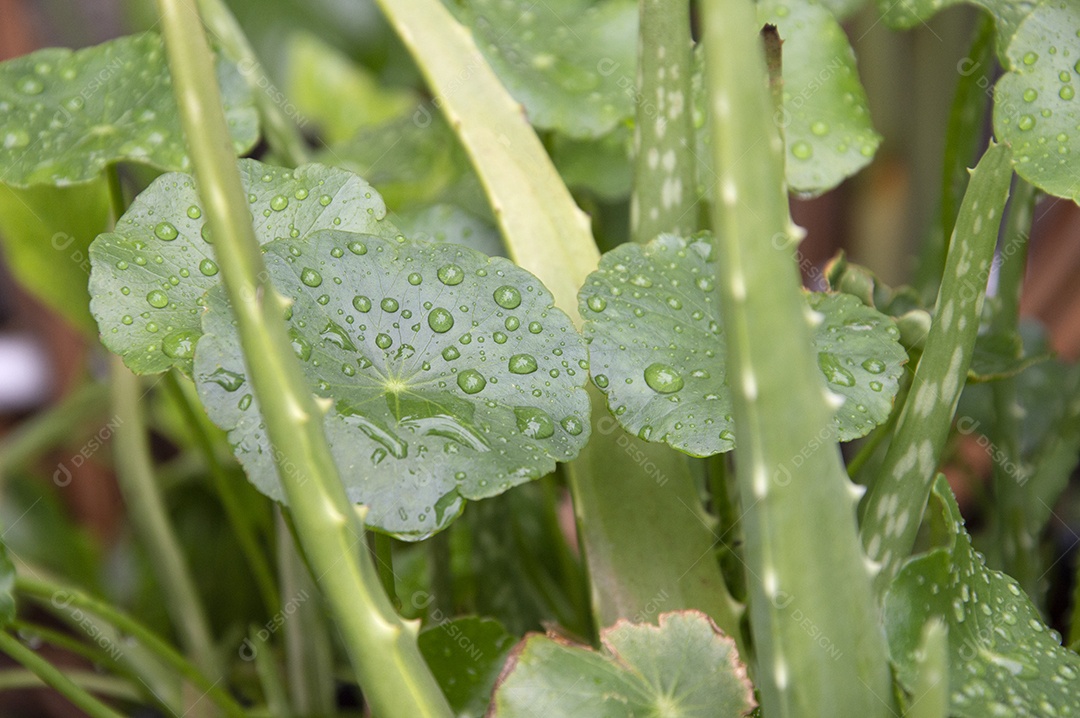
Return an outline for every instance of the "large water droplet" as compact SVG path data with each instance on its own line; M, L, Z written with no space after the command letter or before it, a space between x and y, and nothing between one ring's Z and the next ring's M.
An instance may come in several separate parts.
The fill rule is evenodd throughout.
M1018 128L1023 131L1029 131L1035 127L1036 121L1034 117L1030 114L1026 114L1021 116L1017 123Z
M605 375L601 374L597 374L593 379L596 386L602 389L607 388L609 384L609 380Z
M861 363L862 367L867 371L874 374L880 374L885 371L886 365L884 361L874 358L868 358Z
M451 263L443 266L437 270L437 278L444 284L450 286L454 286L459 284L463 281L465 274L464 270L457 264Z
M593 312L601 312L606 308L607 304L606 300L602 297L598 295L592 295L587 300L587 305Z
M169 303L169 299L165 292L158 290L153 290L147 294L147 301L152 307L159 308L165 308Z
M514 411L518 430L526 437L536 439L543 439L551 437L554 432L554 422L550 415L538 408L532 407L515 407Z
M219 269L215 262L209 258L205 258L199 262L199 269L202 274L206 276L213 276L218 273Z
M175 226L168 222L161 222L155 226L155 235L160 239L164 241L171 241L176 239L178 235L178 231Z
M296 356L303 361L309 361L312 351L312 345L294 328L290 328L289 332L292 348Z
M168 334L162 341L162 350L167 356L177 359L186 359L190 358L194 355L195 345L199 336L197 332L189 330L182 330Z
M245 379L243 375L220 367L207 377L209 381L217 384L229 392L234 392L244 383Z
M289 202L288 198L283 195L276 195L271 199L270 204L271 209L275 211L282 211L288 207Z
M372 306L371 300L367 296L359 295L353 298L352 305L360 312L365 313L369 312Z
M536 359L531 354L515 354L509 359L508 366L510 372L516 374L529 374L535 372L538 367Z
M460 352L456 347L452 346L447 346L441 353L442 357L447 361L451 361L455 360L460 357Z
M416 272L408 274L407 280L411 285L416 286L420 285L422 282L422 275Z
M454 319L451 313L444 308L436 308L428 314L428 324L431 329L438 333L444 333L450 330L454 325Z
M356 352L356 348L345 329L333 321L328 321L326 325L320 334L321 338L329 341L342 349Z
M379 348L384 350L388 349L392 346L393 342L392 338L388 335L384 333L379 333L376 338L375 343Z
M475 369L468 369L459 373L457 377L457 383L460 389L467 394L475 394L483 390L487 383L486 379Z
M516 288L508 285L503 285L494 291L493 296L496 303L500 306L506 309L516 309L521 303L521 294Z
M304 268L301 273L301 280L305 285L313 288L321 285L323 279L320 273L314 269L310 268Z
M835 355L828 352L820 352L818 356L818 364L829 383L847 387L855 386L855 378L851 372L842 366L840 359Z
M811 145L805 141L800 140L794 143L791 149L792 155L801 160L806 160L812 157L813 153L813 149Z
M560 424L566 432L574 436L580 435L582 433L584 426L582 420L575 416L570 415L561 420Z
M380 306L383 311L389 313L395 313L399 308L399 304L397 300L388 297L383 299L380 303Z
M684 381L681 376L674 368L662 363L657 362L648 366L644 371L644 377L648 386L658 393L667 394L679 391L684 385Z

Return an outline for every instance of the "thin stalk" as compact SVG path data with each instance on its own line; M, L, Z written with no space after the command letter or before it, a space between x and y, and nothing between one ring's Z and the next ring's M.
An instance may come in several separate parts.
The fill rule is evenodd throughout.
M391 537L381 533L372 532L370 540L371 548L382 587L389 599L397 607L401 607L396 591L396 578L393 567L393 545Z
M637 96L645 100L638 103L634 133L635 162L633 191L631 197L631 236L635 242L647 242L664 231L687 235L697 229L695 178L696 165L693 150L694 133L691 113L692 45L689 0L639 0L639 29L637 84Z
M108 405L108 387L105 383L87 382L49 409L23 422L0 442L0 478L17 468L23 467L50 449L77 434L81 426L90 419L104 414Z
M79 687L89 693L133 703L140 702L143 697L139 690L129 682L125 680L87 670L64 669L63 674ZM22 669L9 669L0 671L0 693L7 691L39 687L48 685L33 671Z
M290 718L293 714L284 688L285 684L281 677L278 664L268 644L259 640L253 631L248 639L256 648L254 658L256 670L266 703L269 715L275 718Z
M122 718L121 715L93 696L85 689L52 664L25 646L9 633L0 631L0 652L4 653L38 677L44 683L62 695L75 706L92 718Z
M293 617L285 623L283 630L287 682L293 708L299 716L331 716L336 709L333 672L333 652L326 618L319 601L315 597L317 590L311 573L299 551L298 543L284 512L278 510L276 521L278 548L278 572L282 596L297 607Z
M450 717L451 709L417 647L418 625L403 622L382 590L371 557L363 550L364 530L360 517L346 496L323 429L324 406L318 404L291 348L282 314L287 304L271 285L255 234L228 132L209 47L197 8L182 0L159 0L158 4L174 91L199 191L215 241L214 248L236 323L252 386L258 399L281 480L303 547L329 605L359 683L374 714L384 718Z
M37 639L100 666L120 666L119 662L107 654L104 650L80 641L65 633L19 620L9 623L9 628L17 633L19 637L25 640Z
M241 498L234 487L235 477L229 475L220 461L212 439L201 416L192 404L174 373L170 372L164 375L163 380L166 392L183 417L205 461L215 488L221 500L229 521L255 579L268 614L272 615L280 611L280 600L266 553L261 549L255 532L245 516Z
M114 458L118 482L140 541L144 543L150 556L169 614L185 649L204 673L214 677L223 675L214 645L208 621L200 601L191 572L169 519L163 498L156 483L140 404L145 394L138 378L125 367L119 357L110 358L112 400L119 427L115 435Z
M740 440L736 458L736 477L742 506L751 626L762 714L772 716L854 716L885 718L892 707L888 654L867 563L859 545L854 509L860 492L847 478L837 445L820 445L819 431L832 426L835 398L827 391L810 346L812 315L807 312L793 249L802 232L790 223L784 175L783 139L772 118L775 114L755 5L751 0L708 0L703 3L703 35L714 163L718 174L712 214L722 317L727 339L727 364ZM827 635L837 654L825 654L817 638ZM816 625L812 634L805 629L805 619Z
M77 609L93 614L130 636L155 655L174 671L201 691L229 715L235 718L243 718L244 711L220 684L220 680L211 681L190 661L149 629L111 604L93 597L76 588L55 583L19 576L16 580L16 592L38 602L43 606L55 612L66 612Z
M1026 504L1029 500L1024 484L1025 476L1009 471L1007 467L1023 467L1020 446L1020 432L1016 379L1009 377L992 383L995 418L990 437L996 449L993 465L994 506L1003 569L1016 580L1037 605L1041 604L1039 584L1043 571L1038 553L1036 532L1028 525ZM1018 327L1020 300L1027 261L1029 235L1036 196L1035 187L1020 179L1015 186L1001 250L993 330L1014 337L1017 353L1023 352Z
M237 63L242 75L253 92L264 135L271 149L292 166L297 166L311 161L311 153L302 135L296 125L283 111L279 103L280 95L272 94L266 89L275 87L258 58L243 30L223 0L198 0L198 4L207 29Z

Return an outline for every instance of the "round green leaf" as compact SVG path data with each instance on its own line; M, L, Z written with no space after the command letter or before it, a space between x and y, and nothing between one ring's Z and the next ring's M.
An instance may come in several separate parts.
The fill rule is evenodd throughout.
M1015 159L1015 169L1020 176L1049 193L1080 202L1080 186L1075 173L1076 157L1080 152L1080 55L1080 5L1062 0L1052 0L1041 4L1020 25L1006 51L1009 72L999 80L994 95L994 129L998 139L1010 145Z
M533 718L537 716L584 716L608 718L709 718L746 716L755 706L752 686L732 640L722 634L709 618L696 610L660 614L659 625L635 624L622 620L601 632L602 650L598 652L557 638L538 635L529 636L515 648L500 679L489 714L494 718Z
M624 245L602 256L599 269L588 278L579 295L579 308L589 344L594 383L607 395L609 407L625 429L647 440L662 441L690 455L705 456L730 450L735 446L731 393L727 382L726 357L711 242L706 234L689 241L664 234L646 245ZM835 418L839 439L846 441L864 435L887 418L906 356L897 340L898 332L889 319L852 296L840 294L810 294L809 305L823 316L814 335L814 346L829 389L845 399ZM778 351L802 351L797 347L786 348L778 337Z
M858 75L854 53L840 24L827 8L806 0L768 0L758 4L760 21L776 25L783 40L783 109L776 118L784 129L786 145L786 179L792 190L807 193L819 193L833 188L847 177L855 174L873 159L881 138L870 123L867 97Z
M190 165L160 36L147 32L76 51L54 47L0 63L0 181L19 187L41 184L65 185L93 180L109 165L121 161L138 162L166 170L187 170ZM235 151L240 155L252 149L258 137L258 121L251 92L235 65L219 57L217 72Z
M176 367L190 374L193 348L201 332L199 317L204 294L219 282L209 231L191 175L172 173L160 177L139 195L116 225L114 232L101 235L91 244L91 310L98 323L103 343L137 373L158 373ZM334 228L395 238L399 233L385 218L386 210L381 198L364 180L346 171L313 164L290 170L265 165L251 159L240 160L241 177L249 198L257 237L262 244L278 238L303 236L315 230Z
M589 436L586 349L569 318L554 306L552 296L535 277L506 260L488 257L462 246L391 240L343 232L322 231L297 240L283 239L264 246L267 269L276 288L293 303L287 315L294 349L315 392L334 401L324 426L350 500L369 506L368 524L407 540L421 539L446 526L462 508L464 499L482 499L553 471L556 462L574 458ZM226 431L253 484L272 498L284 500L258 407L247 383L245 365L222 290L209 293L203 336L196 351L195 378L210 417Z
M950 715L960 718L984 718L991 715L1024 718L1080 715L1080 657L1060 645L1060 636L1044 624L1036 608L1011 577L986 567L982 557L973 548L954 497L943 476L939 476L932 493L941 512L934 517L941 526L945 544L909 561L893 581L884 600L884 614L892 657L900 684L911 691L917 680L918 648L923 624L931 617L940 617L948 627ZM891 520L909 520L905 513Z
M477 45L513 97L524 105L531 123L538 128L556 130L576 138L595 138L606 134L633 114L636 74L637 3L632 0L552 0L542 3L526 3L519 0L468 0L457 7L458 17L472 29Z

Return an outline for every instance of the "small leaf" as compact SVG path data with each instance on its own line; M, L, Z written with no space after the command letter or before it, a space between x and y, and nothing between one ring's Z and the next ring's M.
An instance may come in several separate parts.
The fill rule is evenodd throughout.
M65 185L93 180L110 165L122 161L139 162L162 170L184 170L190 167L160 36L147 32L77 51L55 48L44 49L0 64L0 165L5 183L18 187L42 184ZM252 149L258 137L258 122L250 90L234 65L220 58L216 68L235 150L240 155Z
M489 715L493 718L532 718L536 716L603 716L607 718L648 718L656 715L671 718L709 718L746 716L755 705L752 688L733 641L721 633L707 616L695 611L660 614L659 626L622 620L601 632L602 650L596 651L553 637L534 635L525 638L515 649L500 679Z
M646 245L624 245L602 256L599 270L590 275L579 295L579 311L586 320L584 330L589 343L594 381L606 394L610 408L623 427L644 439L664 442L691 455L704 456L730 450L735 446L731 391L727 382L726 353L711 244L706 234L688 241L673 235L663 235ZM810 307L825 316L814 337L817 360L830 390L847 399L835 418L840 440L862 436L887 419L907 355L897 342L898 332L884 316L848 295L810 294Z
M939 547L906 562L885 596L884 611L891 652L900 684L911 691L917 682L917 651L923 626L929 616L938 616L948 625L950 715L963 718L1005 715L1021 718L1080 714L1080 657L1060 645L1060 637L1043 623L1037 611L1012 577L987 568L963 527L963 519L944 476L938 476L933 492L941 512L935 516L943 526L944 541Z
M16 572L5 545L0 541L0 629L4 628L16 618L16 607L14 593Z
M200 318L203 295L220 281L206 218L191 175L167 173L137 197L111 233L101 235L90 245L92 311L98 322L103 343L138 374L157 373L176 367L190 374L193 350L201 332ZM265 165L253 160L240 160L240 168L260 243L331 228L395 237L400 233L385 219L386 209L381 199L367 183L351 173L314 164L290 170Z
M484 499L554 470L555 462L573 459L589 436L586 347L567 316L553 307L552 296L534 276L503 259L488 257L459 245L395 241L344 232L321 231L296 240L282 239L265 245L266 268L277 290L292 301L287 320L294 349L316 394L334 400L324 426L350 500L369 506L368 524L407 540L421 539L445 527L461 511L464 499ZM212 419L227 432L250 479L265 494L284 501L258 407L246 380L246 369L222 290L208 293L203 336L196 351L195 374L200 396Z
M870 122L867 97L856 68L855 56L844 30L829 10L809 0L767 0L759 4L759 17L762 22L776 25L783 40L783 111L777 119L782 123L786 146L786 179L792 190L805 193L820 193L832 188L871 162L881 141Z
M454 620L445 620L422 631L418 638L419 648L457 717L481 718L486 712L495 684L507 655L516 641L497 620L475 617L467 617Z
M1045 0L1019 26L1006 52L1009 72L999 80L994 93L994 130L998 138L1012 147L1016 171L1022 177L1048 193L1080 202L1080 184L1076 182L1074 157L1080 153L1080 137L1076 129L1080 122L1080 67L1077 58L1080 53L1080 5L1062 0Z
M633 114L636 70L637 4L631 0L555 0L534 4L510 0L466 0L455 7L459 20L471 28L477 45L512 96L524 105L530 121L537 128L559 131L573 138L595 138L606 134Z

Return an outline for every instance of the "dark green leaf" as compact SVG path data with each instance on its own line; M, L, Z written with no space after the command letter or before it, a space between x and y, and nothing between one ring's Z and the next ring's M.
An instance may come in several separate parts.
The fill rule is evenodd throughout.
M467 617L454 620L444 620L420 633L418 640L420 650L458 718L481 718L486 712L495 683L507 655L516 640L496 620L474 617Z
M287 318L295 350L316 393L333 401L324 427L351 501L369 506L368 524L405 539L421 539L446 526L461 510L463 500L490 497L553 470L556 462L574 458L588 437L587 359L584 344L566 315L554 307L551 295L536 278L502 258L491 259L463 246L388 240L343 232L322 231L297 240L285 239L265 245L267 269L276 288L293 302ZM230 433L237 455L256 487L275 499L284 500L258 409L246 380L246 369L222 291L209 293L202 337L196 353L195 379L212 420Z
M56 48L45 49L0 64L0 181L18 187L41 184L65 185L93 180L109 165L122 161L140 162L164 170L187 170L190 164L160 37L150 32L121 38L78 51ZM252 149L258 137L258 122L250 90L234 65L219 59L217 72L235 150L240 155Z
M715 270L709 237L687 240L664 234L646 245L624 245L603 256L598 270L589 277L579 296L579 311L586 320L584 330L589 341L594 381L607 395L609 406L623 427L645 439L664 442L691 455L705 456L733 449L735 441L731 412L732 398L727 382L725 338L720 324L719 295L712 280ZM810 294L809 307L823 315L814 336L816 357L830 389L846 399L835 418L840 440L860 437L887 419L907 355L897 342L898 331L887 318L848 295Z
M538 128L559 131L571 137L592 139L606 134L634 113L636 74L637 3L632 0L549 0L543 3L529 3L518 0L466 0L457 4L458 17L471 28L477 45L512 96L524 105L531 123Z
M697 718L735 717L746 715L755 705L751 685L731 639L721 634L709 618L695 611L660 614L659 626L621 621L600 634L604 650L599 652L552 637L532 635L516 647L500 679L490 714L494 718L532 718L536 716L587 716L599 718Z
M974 551L957 504L943 476L938 477L933 493L939 508L933 517L941 527L942 545L907 562L885 595L884 612L890 647L900 683L910 691L917 684L917 652L923 627L928 617L938 616L948 625L950 714L961 718L1070 716L1080 714L1080 657L1060 645L1060 637L1043 623L1037 611L1012 577L986 568L982 556Z
M157 373L176 367L190 374L194 347L201 332L200 317L204 294L220 282L208 229L192 177L182 174L166 174L139 195L111 233L99 236L91 246L91 309L99 325L103 343L137 373ZM262 244L284 237L300 237L316 230L331 228L394 237L400 233L385 219L386 209L380 197L364 180L348 172L315 164L289 170L268 166L253 160L240 160L241 177L249 196L257 237Z

